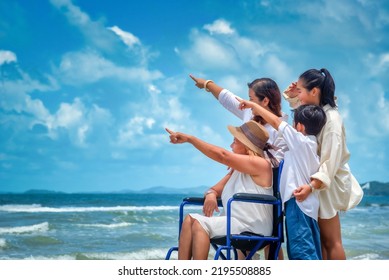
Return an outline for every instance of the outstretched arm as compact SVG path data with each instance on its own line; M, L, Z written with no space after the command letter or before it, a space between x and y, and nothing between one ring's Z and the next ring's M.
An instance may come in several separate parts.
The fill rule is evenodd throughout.
M185 134L180 132L174 132L167 128L165 128L170 135L170 142L173 144L191 143L193 146L205 155L210 158L216 161L228 166L226 158L226 154L233 154L223 148L213 145L202 140L192 135Z
M166 127L166 131L170 134L170 143L175 144L190 143L192 145L206 156L212 159L233 169L247 174L254 175L260 175L264 169L268 168L269 162L261 157L254 157L246 155L238 154L234 153L223 148L206 142L194 136L185 134L180 132L174 132L167 128Z
M189 75L192 80L195 81L197 87L201 89L205 88L205 82L206 84L206 90L212 93L215 98L218 99L219 97L220 92L224 89L211 80L206 80L202 78L197 78L190 74L191 75Z
M252 118L251 110L239 110L238 105L239 103L236 98L238 96L233 93L227 89L220 86L214 82L214 81L196 77L190 74L190 78L195 82L195 86L203 90L206 84L206 90L210 92L217 100L223 107L242 120L246 121Z
M258 104L254 103L254 102L242 99L237 99L240 103L238 108L242 110L250 108L252 109L253 115L259 115L268 123L274 128L277 130L282 121L280 118L268 110L264 108Z

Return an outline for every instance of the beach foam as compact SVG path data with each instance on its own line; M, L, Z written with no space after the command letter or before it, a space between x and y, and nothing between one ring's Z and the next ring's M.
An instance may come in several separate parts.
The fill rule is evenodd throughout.
M19 234L35 232L45 232L49 230L49 224L48 222L44 222L42 223L33 225L25 226L0 228L0 234Z
M106 228L113 229L111 228L116 228L127 227L133 225L133 223L121 222L123 223L106 224L79 224L76 226L89 227Z
M379 254L369 253L367 254L365 254L351 258L351 260L376 260L380 259L380 258Z
M101 253L84 253L83 255L89 259L93 259L114 260L163 260L165 257L168 250L168 248L164 249L153 249L147 250L143 249L138 251L133 252L129 252Z

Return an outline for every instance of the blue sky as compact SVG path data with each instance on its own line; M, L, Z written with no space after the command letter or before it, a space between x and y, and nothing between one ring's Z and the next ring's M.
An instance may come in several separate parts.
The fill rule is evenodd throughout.
M223 109L210 94L196 88L188 75L192 74L213 80L242 97L247 97L247 83L259 77L271 77L283 89L307 69L326 67L335 79L339 109L344 119L349 149L351 153L350 167L360 183L375 180L389 182L388 140L389 136L389 4L385 1L350 0L296 1L243 1L221 0L156 1L152 0L134 1L39 0L33 1L0 1L0 191L23 191L34 188L68 192L136 190L156 186L182 188L211 185L219 180L226 172L226 167L213 162L188 145L171 145L164 127L196 135L205 140L229 149L232 138L226 128L228 124L240 125L241 121ZM283 111L290 115L289 106L283 101Z

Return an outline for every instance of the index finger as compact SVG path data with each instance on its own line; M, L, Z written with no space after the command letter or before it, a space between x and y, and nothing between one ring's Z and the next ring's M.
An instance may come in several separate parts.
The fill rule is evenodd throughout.
M189 75L191 79L197 83L197 79L191 74Z
M237 96L235 96L235 99L239 101L240 102L244 101L245 100Z
M173 134L174 132L167 128L164 129L170 134Z

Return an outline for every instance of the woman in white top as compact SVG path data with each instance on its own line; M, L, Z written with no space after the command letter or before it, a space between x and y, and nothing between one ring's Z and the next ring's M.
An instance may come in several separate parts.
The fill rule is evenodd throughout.
M363 196L363 192L359 184L350 171L348 163L350 155L346 143L345 129L335 101L335 84L333 79L327 69L311 69L304 72L299 78L297 82L292 83L284 93L284 96L291 106L295 108L301 104L312 104L321 106L326 114L326 123L318 137L318 153L320 157L320 166L318 172L311 175L311 184L314 189L322 190L319 193L320 204L319 213L319 222L323 259L346 259L341 237L341 227L338 212L348 210L358 205Z
M281 111L281 94L278 86L276 82L269 78L260 78L248 83L248 89L249 100L258 104L271 112L285 121L287 121L288 116ZM207 91L212 93L214 97L218 100L223 107L245 122L254 118L251 109L239 110L239 97L228 90L223 88L211 80L207 80L189 75L195 82L197 87L201 89L203 88ZM260 122L265 127L269 134L269 143L278 148L277 150L273 150L272 153L279 162L282 158L283 160L284 152L288 149L282 137L279 137L278 132L271 126L258 116L256 116L256 120ZM275 161L272 166L279 166Z
M263 194L272 194L272 170L271 163L263 157L268 148L268 131L260 124L252 120L239 127L227 127L234 137L233 143L231 144L232 152L220 147L205 142L193 136L178 132L173 132L166 128L170 135L170 140L172 144L190 143L206 156L231 168L231 172L206 192L203 210L204 215L190 214L185 217L180 234L178 254L178 260L207 260L210 246L210 238L219 235L226 235L226 228L227 220L224 212L219 216L213 216L214 211L219 212L216 199L221 196L224 210L228 200L232 197L234 193L241 192ZM272 206L270 205L237 202L232 205L231 218L231 234L238 234L245 231L250 231L267 235L272 232Z

